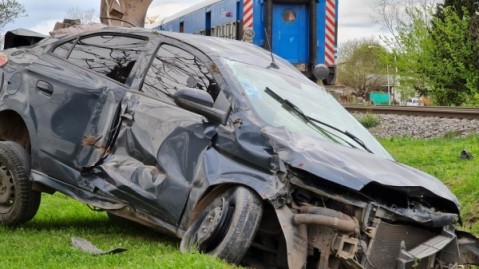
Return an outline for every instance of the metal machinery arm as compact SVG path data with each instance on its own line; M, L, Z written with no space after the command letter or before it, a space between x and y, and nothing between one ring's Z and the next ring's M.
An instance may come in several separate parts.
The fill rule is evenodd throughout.
M152 1L153 0L101 0L100 13L100 18L102 23L107 25L118 26L129 26L133 25L139 27L144 27L145 18L148 8Z

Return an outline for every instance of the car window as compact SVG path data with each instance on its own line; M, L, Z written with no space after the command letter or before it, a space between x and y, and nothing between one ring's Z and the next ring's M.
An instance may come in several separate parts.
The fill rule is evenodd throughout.
M176 90L184 88L194 88L209 92L215 100L218 93L219 89L208 69L206 64L193 54L182 49L168 44L163 44L159 49L147 73L143 84L142 91L150 95L157 97L171 103L173 99L173 95Z
M106 76L115 80L121 83L125 83L136 61L143 50L144 50L147 40L132 37L112 35L98 35L96 36L89 36L79 40L68 57L68 61ZM58 50L60 55L63 48L60 46L55 49L54 53Z
M53 50L53 54L54 54L62 58L64 58L68 57L68 55L76 40L73 40L62 44L58 46Z

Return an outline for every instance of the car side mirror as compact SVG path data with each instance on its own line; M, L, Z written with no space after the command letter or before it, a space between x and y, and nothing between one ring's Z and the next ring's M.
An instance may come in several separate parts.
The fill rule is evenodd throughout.
M225 124L227 119L228 112L217 109L213 107L215 103L213 99L210 94L202 90L190 88L184 88L176 91L174 95L174 100L177 105L192 112L194 112L204 116L210 120L218 123Z

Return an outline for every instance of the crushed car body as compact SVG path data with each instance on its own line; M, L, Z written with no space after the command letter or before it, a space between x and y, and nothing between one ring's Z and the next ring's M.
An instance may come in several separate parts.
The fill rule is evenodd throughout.
M460 265L479 264L477 237L455 229L461 224L459 201L437 178L395 161L389 154L326 90L307 79L289 63L251 44L209 37L159 32L136 28L104 28L80 34L44 39L28 47L13 47L2 52L0 74L0 164L8 173L0 172L0 222L9 225L19 225L33 218L40 202L40 192L52 193L58 191L85 203L107 211L109 215L136 221L159 231L181 238L180 251L198 250L232 262L258 268L456 268Z

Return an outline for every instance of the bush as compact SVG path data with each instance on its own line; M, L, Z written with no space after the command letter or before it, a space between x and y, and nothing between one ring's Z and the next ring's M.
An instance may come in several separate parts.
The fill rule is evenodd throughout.
M380 123L380 119L375 115L369 112L368 112L363 115L357 117L359 122L366 128L368 129L371 128L378 126Z

